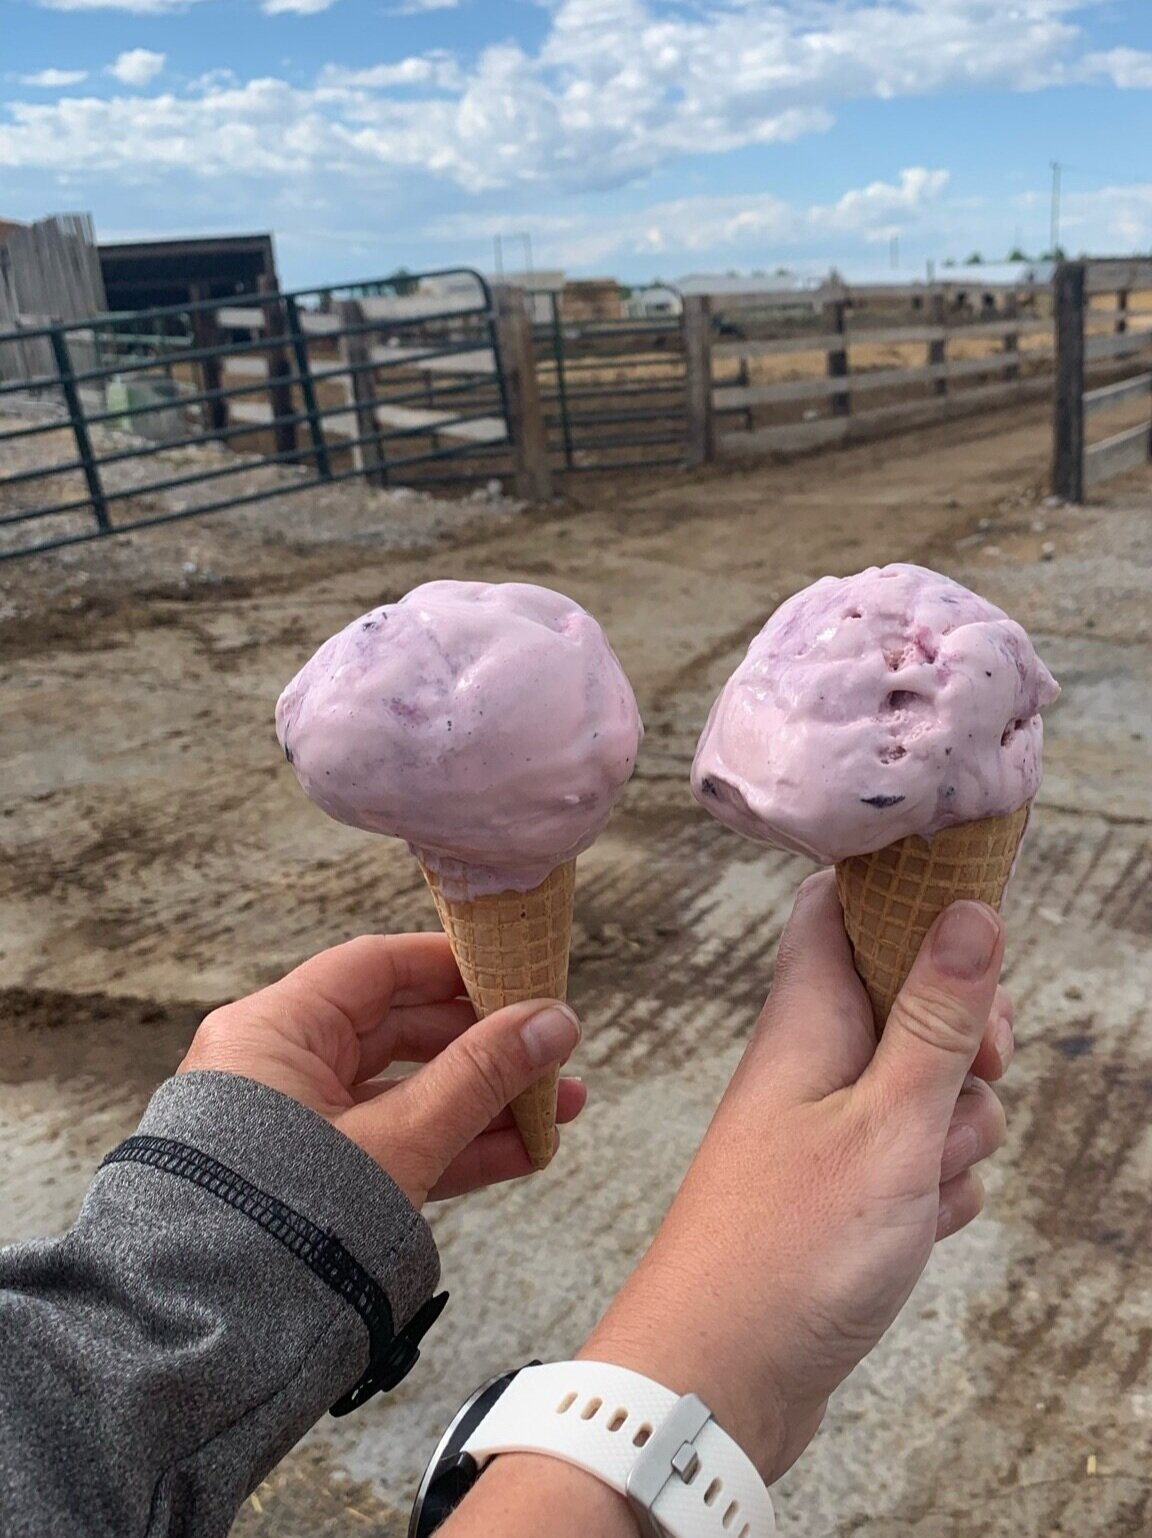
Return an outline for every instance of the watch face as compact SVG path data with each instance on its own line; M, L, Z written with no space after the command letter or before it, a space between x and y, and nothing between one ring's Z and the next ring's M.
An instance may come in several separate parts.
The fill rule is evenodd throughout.
M502 1395L521 1369L515 1369L489 1380L466 1402L446 1431L429 1464L416 1497L408 1531L408 1538L430 1538L444 1522L476 1482L481 1472L473 1458L461 1452L462 1447Z

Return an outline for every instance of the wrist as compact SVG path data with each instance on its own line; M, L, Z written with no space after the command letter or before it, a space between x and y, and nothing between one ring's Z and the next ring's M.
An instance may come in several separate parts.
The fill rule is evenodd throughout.
M539 1538L541 1512L548 1513L547 1530L551 1538L584 1538L591 1532L599 1538L640 1538L640 1529L628 1501L593 1474L552 1457L526 1452L507 1452L495 1458L480 1480L443 1529L443 1538L461 1538L471 1532L500 1533L503 1538Z
M614 1306L575 1355L578 1360L601 1361L637 1371L679 1394L694 1393L707 1405L718 1425L747 1453L767 1483L783 1471L788 1436L779 1396L763 1373L749 1372L748 1349L733 1352L726 1340L710 1333L700 1320L688 1320L682 1312L669 1310L653 1299L647 1306L632 1297Z

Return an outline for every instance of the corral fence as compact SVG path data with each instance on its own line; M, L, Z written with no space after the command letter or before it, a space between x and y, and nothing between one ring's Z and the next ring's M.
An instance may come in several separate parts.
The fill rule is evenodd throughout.
M51 323L23 317L17 330L0 331L0 560L251 503L357 477L379 486L501 481L530 502L550 498L558 474L702 466L721 459L788 456L1051 395L1057 360L1058 493L1079 498L1084 486L1148 455L1147 418L1098 445L1084 445L1083 418L1142 401L1150 376L1127 377L1152 340L1152 262L1099 261L1062 266L1056 278L987 286L963 272L941 283L867 288L836 283L788 294L669 295L681 312L631 318L566 316L559 296L530 295L462 269L282 294L271 284L255 294L223 299L200 294L182 306ZM48 360L14 371L13 358Z
M1053 436L1052 493L1071 502L1081 502L1087 490L1109 478L1148 463L1152 457L1152 278L1152 261L1091 260L1062 263L1055 276L1054 295L1057 354ZM1137 371L1094 388L1087 388L1088 371L1103 358L1114 360L1118 353L1136 360ZM1101 313L1098 301L1101 294L1116 296L1110 312L1116 335L1110 338L1091 334L1091 324ZM1088 419L1104 426L1106 436L1089 442ZM1141 309L1131 305L1133 295L1140 296ZM1135 415L1140 419L1123 425L1125 418Z
M725 458L796 454L832 445L851 443L1052 395L1055 352L1054 284L1043 281L985 286L961 279L929 286L854 288L825 291L784 321L754 295L686 298L684 312L688 405L688 462L696 465ZM1086 367L1109 383L1148 342L1130 323L1137 313L1127 306L1145 268L1152 289L1152 264L1100 262L1082 318Z
M244 300L200 298L192 304L61 324L27 325L0 338L36 343L50 364L36 373L0 379L0 406L23 404L0 419L0 558L68 545L357 477L382 485L446 474L464 480L510 474L526 498L549 493L540 475L544 446L524 431L514 444L508 423L538 420L530 322L513 294L492 290L479 273L453 271L375 287L371 296L349 290L265 291ZM252 455L269 466L294 467L298 476L239 494L229 481L252 468ZM211 443L220 447L211 464L171 475L174 452ZM20 453L36 437L53 444L47 455ZM36 532L34 543L13 541L13 525Z

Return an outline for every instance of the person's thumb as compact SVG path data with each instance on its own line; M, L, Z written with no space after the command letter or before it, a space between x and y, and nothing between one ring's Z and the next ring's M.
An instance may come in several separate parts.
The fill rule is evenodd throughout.
M430 1189L453 1161L518 1096L549 1071L566 1061L580 1041L580 1027L575 1013L564 1003L537 1000L509 1006L476 1023L391 1093L345 1114L341 1126L372 1153L406 1191Z
M1003 958L1003 928L998 913L983 903L965 900L950 905L933 924L890 1014L873 1061L860 1082L860 1087L925 1135L944 1138L959 1095L979 1047L994 998Z

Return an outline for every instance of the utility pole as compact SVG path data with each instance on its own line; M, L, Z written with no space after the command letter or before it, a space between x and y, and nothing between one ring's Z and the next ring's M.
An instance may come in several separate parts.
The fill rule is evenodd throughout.
M1061 174L1063 168L1060 162L1053 160L1050 164L1052 175L1051 203L1050 238L1050 250L1054 260L1059 247L1060 217Z
M496 272L498 279L502 279L504 274L503 253L503 237L499 234L494 237Z

